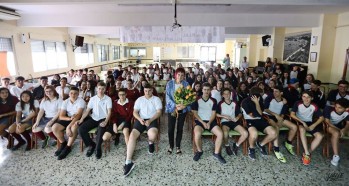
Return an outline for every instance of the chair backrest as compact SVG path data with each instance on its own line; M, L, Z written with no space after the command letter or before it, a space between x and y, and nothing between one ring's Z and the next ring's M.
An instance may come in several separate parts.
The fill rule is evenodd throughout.
M163 94L165 91L165 87L157 86L155 88L158 94Z

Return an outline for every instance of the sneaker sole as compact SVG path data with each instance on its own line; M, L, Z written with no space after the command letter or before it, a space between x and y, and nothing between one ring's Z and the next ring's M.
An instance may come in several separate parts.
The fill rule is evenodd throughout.
M331 161L331 163L332 165L337 167L338 165L338 163L336 164Z
M130 170L125 176L124 174L124 178L125 178L131 173L135 166L135 165L134 163Z
M250 158L252 157L248 156L249 158L250 159L254 161L257 159L254 158Z
M219 161L220 163L225 164L227 163L225 162L220 161L217 157L213 156L214 158L215 159Z

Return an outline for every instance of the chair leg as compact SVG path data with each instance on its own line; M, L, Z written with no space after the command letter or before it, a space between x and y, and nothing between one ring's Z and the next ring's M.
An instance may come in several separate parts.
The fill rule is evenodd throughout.
M296 140L297 138L296 143L296 148L297 154L299 157L300 153L300 148L299 150L300 146L300 133L298 129L297 131L297 135Z
M84 149L83 145L83 141L81 139L80 144L80 148L81 154L83 151L83 147Z

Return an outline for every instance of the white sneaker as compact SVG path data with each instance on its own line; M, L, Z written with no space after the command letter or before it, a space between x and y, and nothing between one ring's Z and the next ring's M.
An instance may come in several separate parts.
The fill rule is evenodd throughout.
M331 161L331 164L335 166L339 166L338 165L340 158L338 155L334 155Z

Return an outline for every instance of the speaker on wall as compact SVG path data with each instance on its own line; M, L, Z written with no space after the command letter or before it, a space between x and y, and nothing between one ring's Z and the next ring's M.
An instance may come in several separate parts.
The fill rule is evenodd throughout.
M271 36L270 35L266 35L262 37L262 42L263 46L269 46L269 42L271 38Z
M75 41L75 46L80 47L82 47L84 42L84 37L80 36L76 36Z

